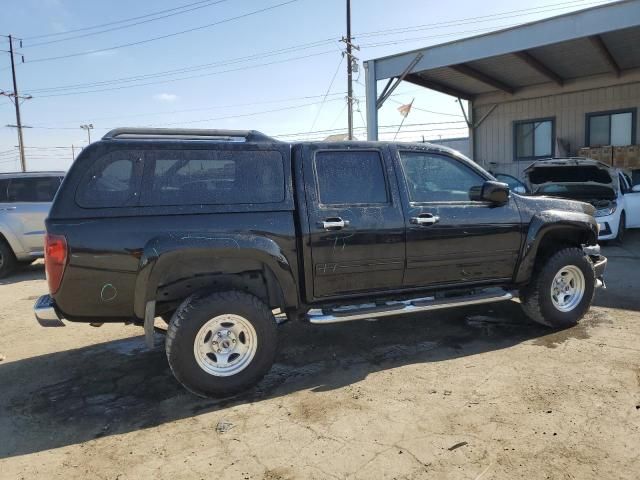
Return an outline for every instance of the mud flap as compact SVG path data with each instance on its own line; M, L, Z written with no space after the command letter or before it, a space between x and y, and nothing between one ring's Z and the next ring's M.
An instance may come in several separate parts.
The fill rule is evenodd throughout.
M153 301L147 301L145 308L144 328L145 338L145 342L148 348L151 349L155 346L155 333L154 329L155 313L155 300Z

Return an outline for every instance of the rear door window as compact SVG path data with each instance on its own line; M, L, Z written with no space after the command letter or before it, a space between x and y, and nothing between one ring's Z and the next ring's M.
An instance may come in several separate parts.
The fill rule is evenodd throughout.
M324 205L351 205L384 204L389 203L388 193L380 151L320 151L315 154L315 168L318 184L320 203Z
M107 208L135 206L138 202L142 170L142 151L127 151L113 151L100 158L88 172L81 184L76 195L76 201L82 208Z
M7 199L10 202L47 203L52 201L60 185L59 177L20 177L11 179L6 190Z
M146 185L142 200L142 206L216 205L262 204L283 202L285 197L284 167L282 154L278 151L258 150L221 150L156 151L145 181Z

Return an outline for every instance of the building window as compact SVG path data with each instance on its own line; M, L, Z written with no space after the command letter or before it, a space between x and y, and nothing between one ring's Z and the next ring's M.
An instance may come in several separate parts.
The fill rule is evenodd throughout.
M538 119L514 122L514 147L516 160L535 160L535 159L552 157L554 150L553 146L554 140L554 119Z
M635 144L636 109L628 109L615 111L588 113L586 117L586 139L585 144L590 147L605 146L625 146Z

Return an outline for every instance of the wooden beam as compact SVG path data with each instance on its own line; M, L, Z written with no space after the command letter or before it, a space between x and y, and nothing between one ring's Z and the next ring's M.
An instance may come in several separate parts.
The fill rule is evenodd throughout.
M452 96L461 98L467 100L473 100L473 95L435 81L426 79L425 78L415 74L410 74L405 76L404 80L407 82Z
M601 57L609 66L614 73L619 77L621 73L621 70L619 66L609 50L606 46L601 36L599 35L594 35L589 37L591 42Z
M564 79L526 51L521 51L519 52L515 52L514 55L539 73L555 83L560 86L563 86Z
M515 92L515 88L500 81L465 64L451 65L450 68L462 74L502 91L512 94Z

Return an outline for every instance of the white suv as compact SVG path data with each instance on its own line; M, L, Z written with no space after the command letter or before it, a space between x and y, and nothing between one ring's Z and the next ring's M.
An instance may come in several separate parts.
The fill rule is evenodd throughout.
M0 174L0 278L7 276L20 264L28 264L44 255L44 221L48 214L53 199L61 183L64 172L28 172L26 173L12 173Z
M535 162L523 171L528 190L531 195L547 195L578 200L590 203L596 208L595 216L600 228L599 240L615 240L622 242L626 228L640 228L640 185L632 186L631 177L622 170L592 159L576 158L554 158Z
M616 168L615 173L618 177L619 188L617 192L617 198L613 208L600 209L596 211L596 218L600 227L600 234L599 239L605 240L612 239L616 239L621 242L627 228L640 228L640 185L632 185L631 181L631 177L622 170Z

